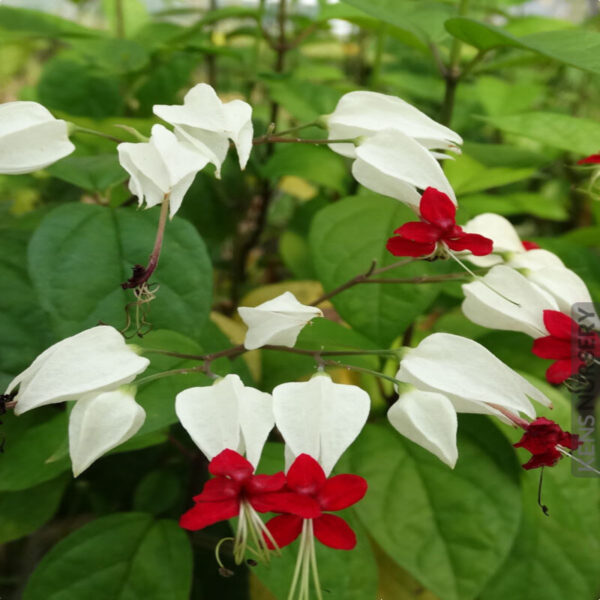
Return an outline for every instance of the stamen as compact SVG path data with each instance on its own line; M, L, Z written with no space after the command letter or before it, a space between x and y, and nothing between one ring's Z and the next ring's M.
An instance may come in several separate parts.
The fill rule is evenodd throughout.
M584 469L600 475L600 470L593 467L589 464L573 455L570 451L562 447L557 445L556 448L559 452L568 457L572 460L586 468Z
M234 542L234 538L230 537L220 539L215 548L215 556L217 563L219 566L219 574L224 577L230 577L235 573L226 567L222 561L220 557L220 551L222 544L228 541Z
M310 519L309 529L310 541L310 559L312 568L313 580L318 600L323 600L319 578L316 557L315 542L314 538L313 523Z
M540 472L540 475L538 489L538 499L537 497L538 504L546 516L550 516L549 514L548 507L542 503L541 499L543 478L544 468L542 465Z

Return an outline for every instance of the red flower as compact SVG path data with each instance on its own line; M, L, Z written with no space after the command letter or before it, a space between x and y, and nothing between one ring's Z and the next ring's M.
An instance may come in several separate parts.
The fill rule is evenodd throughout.
M537 243L530 241L526 240L522 240L522 245L526 251L532 250L535 249L540 249L540 247Z
M291 492L285 489L286 479L284 472L279 472L273 475L254 475L254 466L238 453L229 449L225 449L211 460L208 471L215 477L206 482L201 493L194 497L195 506L182 515L179 526L192 531L198 530L220 521L229 519L239 515L241 503L247 503L258 512L288 512L309 518L320 514L320 507L315 501L300 494Z
M580 159L577 163L578 165L595 164L600 164L600 154L594 154L582 159Z
M557 423L543 417L539 417L533 421L528 425L524 434L520 441L513 446L518 447L522 447L532 453L532 458L523 466L526 470L546 466L552 466L556 464L562 455L556 447L561 446L573 450L577 449L582 442L578 441L578 436L563 431Z
M465 233L460 226L457 226L455 221L456 207L447 195L429 186L424 192L421 198L419 210L421 221L406 223L393 232L398 235L388 239L386 247L394 256L427 256L434 253L439 242L454 251L470 250L475 256L483 256L491 253L493 248L493 241L478 234Z
M546 371L546 378L549 383L557 384L561 383L584 367L585 363L580 353L583 350L595 357L600 357L600 337L594 332L587 333L581 330L576 322L567 315L559 311L545 310L543 316L544 324L550 335L536 339L533 344L532 352L540 358L556 360ZM574 335L579 337L574 345L573 341Z
M354 504L363 498L367 490L367 482L362 477L351 474L340 474L327 479L323 470L317 461L307 454L300 454L290 468L287 475L287 487L294 492L305 496L317 502L320 509L320 514L312 518L314 536L323 544L335 549L351 550L356 544L356 536L345 520L327 512L342 510ZM293 542L302 532L304 519L296 514L283 514L273 518L266 523L268 528L280 548Z

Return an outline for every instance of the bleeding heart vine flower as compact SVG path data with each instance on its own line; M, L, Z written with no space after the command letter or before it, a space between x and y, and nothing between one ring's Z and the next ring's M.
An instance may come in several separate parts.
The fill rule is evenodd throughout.
M600 153L596 154L593 154L589 156L579 160L577 162L578 165L596 164L600 164Z
M58 342L39 355L30 366L11 381L5 393L10 394L19 388L14 397L16 403L14 411L17 416L40 406L72 400L79 400L117 389L122 385L132 382L136 376L147 368L150 361L146 358L139 356L136 348L125 343L123 336L113 327L102 325L84 331Z
M586 367L588 362L583 354L587 354L589 359L600 358L600 336L595 331L582 332L577 322L567 315L559 311L547 310L543 314L544 324L550 335L536 339L533 344L532 353L539 357L556 361L546 370L546 378L549 383L558 384L579 373ZM577 343L577 337L581 340L585 339L585 343Z
M273 389L273 408L276 424L286 443L286 461L289 465L293 459L301 454L308 454L318 461L327 475L329 474L343 453L357 437L366 422L370 409L370 397L364 390L355 386L334 383L326 373L319 373L306 382L294 382L281 384Z
M145 203L147 208L163 203L165 196L169 196L169 206L171 219L180 208L183 198L191 185L198 171L205 167L209 159L191 145L181 141L171 132L161 125L154 125L149 142L137 143L122 143L117 146L120 164L130 174L129 189L138 199L139 206Z
M43 168L50 165L73 152L75 147L68 138L68 124L63 120L55 119L47 109L38 103L27 101L17 101L0 104L0 174L18 174L29 173Z
M238 307L238 313L248 328L244 342L245 348L249 350L256 349L268 344L272 344L293 347L302 328L313 318L323 316L322 311L316 307L301 304L292 293L288 291L273 299L254 307Z
M321 118L329 132L328 139L347 139L372 136L381 131L390 129L399 131L429 150L450 150L459 153L462 139L457 133L435 121L413 106L398 97L367 91L355 91L346 94L340 99L333 113ZM330 148L336 152L348 157L356 157L354 146L350 144L331 144ZM446 158L444 154L432 153L436 158Z
M448 249L456 251L468 250L475 255L480 256L492 253L492 240L477 234L466 233L456 223L456 206L447 195L429 186L422 195L419 206L421 221L406 223L393 232L397 235L389 239L386 246L389 252L395 256L411 256L415 257L439 255L443 257L447 255Z
M565 313L569 313L572 309L573 305L577 303L592 303L592 298L586 285L582 279L573 271L565 267L545 267L532 270L522 270L523 274L532 282L545 291L548 295L552 296L558 305L559 310Z
M237 149L240 168L245 169L252 147L253 131L251 106L242 100L234 100L224 103L220 100L215 91L210 85L202 83L193 87L185 96L183 105L155 105L152 110L158 116L175 127L175 135L193 146L206 157L208 162L213 163L217 170L217 175L220 179L220 170L229 148L229 140L233 141Z
M341 474L327 478L320 464L308 454L300 454L290 467L286 478L287 488L293 492L312 500L318 507L319 513L308 518L295 514L284 514L271 518L266 525L270 535L264 537L270 547L284 547L300 537L300 543L296 567L288 598L294 598L294 594L298 591L298 598L302 600L309 598L310 579L311 571L318 598L322 598L317 568L314 538L332 549L351 550L356 546L356 537L354 532L345 520L331 513L350 507L362 499L367 491L367 483L365 479L353 474Z
M263 561L268 562L270 549L277 548L278 544L257 514L268 512L286 512L303 517L312 517L321 514L317 501L286 488L286 477L282 471L271 475L254 474L255 467L240 454L230 449L225 449L212 459L209 464L209 473L215 477L206 482L201 493L194 497L195 505L181 516L180 526L188 530L196 531L218 522L239 516L238 528L234 540L234 558L237 565L242 563L250 544L254 544L253 553Z
M99 458L135 435L143 425L146 415L145 411L135 400L135 386L125 386L116 390L81 399L77 401L69 417L69 449L72 465L73 475L77 477Z
M531 452L532 456L522 467L527 470L546 466L550 467L555 465L563 455L567 454L567 450L575 450L583 443L579 441L578 436L562 430L559 425L552 421L543 417L539 417L530 423L524 425L525 432L520 441L514 444L514 447L523 448Z
M462 312L471 322L493 329L522 332L535 338L547 335L547 331L544 325L543 314L545 310L557 311L559 307L552 296L515 270L503 265L496 265L485 276L462 286L465 298L462 304Z

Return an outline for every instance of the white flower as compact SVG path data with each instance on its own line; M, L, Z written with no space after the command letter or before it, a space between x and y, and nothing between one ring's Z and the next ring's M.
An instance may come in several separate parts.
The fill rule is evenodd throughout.
M497 358L483 346L472 340L460 336L443 333L435 333L424 339L417 347L409 349L403 357L396 378L422 390L441 393L449 399L457 412L493 414L506 421L506 419L493 405L499 406L515 414L523 413L531 418L535 418L535 410L529 399L533 399L545 406L552 405L546 396Z
M135 435L143 425L145 418L145 412L142 407L135 402L135 388L124 387L117 390L82 399L76 402L69 419L69 449L74 477L76 477L89 467L95 460L121 444Z
M68 138L68 127L66 121L55 119L47 109L38 103L26 101L16 101L0 105L0 174L19 174L32 172L43 168L70 154L75 148Z
M321 310L315 307L301 304L291 292L285 292L279 296L255 307L238 307L238 313L248 327L245 338L244 345L249 351L268 344L272 344L293 347L302 328L312 319L323 314Z
M217 170L217 177L220 177L220 170L227 153L230 138L237 148L240 167L245 169L252 147L253 131L251 106L242 100L233 100L224 104L219 98L213 88L209 85L202 83L196 85L186 94L183 105L154 105L153 112L165 121L175 126L175 132L178 137L190 143L206 156L208 161L214 164Z
M559 310L559 307L551 295L530 281L517 271L504 265L496 265L485 276L462 286L465 298L462 304L462 310L465 316L474 323L493 329L513 331L519 331L536 338L548 335L543 319L544 310Z
M419 110L398 97L367 91L355 91L346 94L340 99L333 113L323 118L329 131L328 139L350 139L360 137L367 137L387 129L396 130L413 139L426 149L453 150L460 153L459 145L463 143L461 138L457 133L433 120ZM345 156L352 157L356 156L353 144L330 144L331 149ZM433 154L438 157L445 157L445 155Z
M206 166L209 159L189 144L181 142L174 134L161 125L154 125L149 143L122 143L117 146L120 163L130 175L129 186L131 193L138 197L138 204L146 203L147 208L163 203L164 196L169 195L171 218L176 213L197 172Z
M569 269L558 267L548 267L525 271L525 276L550 295L556 300L559 310L569 315L573 309L573 305L577 303L592 303L592 299L585 283L576 273Z
M19 415L36 407L71 400L76 400L103 392L113 390L124 384L132 382L136 376L147 368L149 360L138 355L132 347L127 345L122 335L113 327L102 325L87 330L58 342L40 354L28 368L12 380L5 393L9 393L17 388L15 414Z
M456 412L452 403L447 397L439 393L413 389L401 395L386 414L393 427L410 440L428 450L449 466L454 467L458 457L458 451L456 443L456 435L458 423Z
M468 260L474 264L483 267L504 263L514 268L523 268L532 269L547 267L564 267L562 261L555 254L543 249L535 249L527 250L514 227L506 218L494 213L484 213L468 221L463 228L465 232L483 235L493 241L493 253L487 256L479 257L468 255Z
M503 412L519 418L522 413L534 419L535 411L530 398L546 406L552 406L548 398L523 378L508 367L481 345L469 339L445 333L437 333L427 337L415 348L407 350L402 359L396 378L417 388L402 393L397 401L388 412L389 421L400 433L431 452L452 468L459 454L456 446L457 412L490 414L509 424L513 423Z
M355 179L365 187L378 193L392 197L418 210L421 194L417 191L432 187L448 195L456 205L456 196L445 175L432 153L419 143L398 130L384 130L374 135L361 139L355 150L356 158L352 166L352 172Z
M254 388L245 386L237 375L231 374L217 381L211 386L189 388L179 393L176 398L175 408L178 418L192 439L209 460L213 458L225 449L230 449L242 454L256 467L259 461L262 450L269 433L273 427L274 421L271 396Z
M286 442L286 461L289 465L294 458L303 453L308 454L318 461L328 476L342 454L360 433L367 419L370 408L370 397L365 391L355 386L334 383L327 374L317 374L307 382L296 382L281 384L273 389L273 407L276 425Z

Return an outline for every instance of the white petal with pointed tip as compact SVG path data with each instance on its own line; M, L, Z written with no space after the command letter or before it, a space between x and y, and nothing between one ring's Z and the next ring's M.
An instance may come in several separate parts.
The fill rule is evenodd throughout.
M462 312L468 319L477 324L493 329L522 332L534 338L542 337L548 335L543 320L543 310L558 310L558 306L551 296L520 273L509 267L502 265L496 265L485 276L462 286L465 298L462 304Z
M0 104L0 174L18 174L29 173L43 168L50 165L73 152L75 147L69 139L67 122L55 119L47 109L38 103L26 101L18 101Z
M248 327L244 342L244 346L249 350L256 349L268 344L272 344L293 347L302 328L313 318L323 315L322 311L315 307L301 304L291 292L285 292L279 296L256 307L238 307L238 313Z
M99 458L135 435L143 425L146 415L144 409L136 402L133 394L126 389L122 389L79 400L75 405L70 415L69 422L69 449L74 477L78 476Z
M405 192L405 184L421 190L431 186L448 195L456 205L456 198L454 192L440 166L431 153L416 141L397 130L384 130L372 136L363 139L356 149L356 158L372 168L367 171L363 166L353 170L353 175L364 187L376 191L381 188L380 178L385 177L385 188L391 189L395 180L399 185L399 193L393 196L401 200Z
M503 263L503 258L497 255L501 253L512 252L518 254L525 252L521 240L512 223L507 219L494 213L483 213L470 220L464 225L463 230L468 233L478 234L493 240L493 252L491 255L480 257L469 255L468 260L474 264L483 267L488 267L493 265Z
M46 350L24 371L9 384L7 393L19 386L16 398L15 414L19 415L36 407L68 400L76 400L87 395L115 389L124 384L133 381L137 375L146 369L150 361L146 358L140 356L126 344L122 335L113 327L102 325L84 331L61 341Z
M402 394L389 410L387 414L389 421L396 430L409 439L432 453L451 468L455 466L458 456L456 437L458 423L455 409L450 400L442 394L414 389Z
M276 424L291 452L295 457L305 452L317 460L328 475L343 453L357 437L366 422L370 408L370 399L365 391L355 386L335 383L326 374L315 376L307 382L281 384L273 390L273 406Z
M192 439L209 460L227 448L245 454L248 460L256 467L259 461L264 444L274 424L271 395L245 386L237 375L230 374L210 386L189 388L179 393L176 398L175 408L178 418Z
M517 413L523 413L531 418L535 418L535 410L529 399L534 400L545 406L551 406L550 400L526 380L503 363L484 347L476 342L460 336L443 333L435 333L424 339L418 346L407 351L402 360L396 378L426 391L435 391L446 395L452 402L458 412L478 412L499 415L498 411L490 404L495 404Z
M569 315L573 309L573 305L577 303L592 303L592 299L585 283L576 273L569 269L562 267L547 267L532 270L527 273L527 278L539 286L556 300L559 310Z

